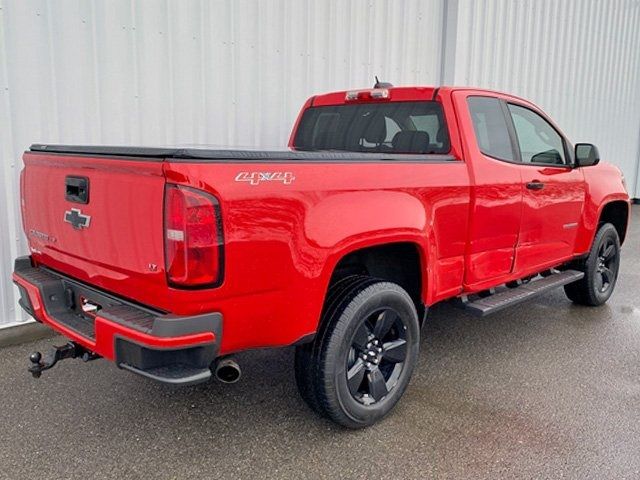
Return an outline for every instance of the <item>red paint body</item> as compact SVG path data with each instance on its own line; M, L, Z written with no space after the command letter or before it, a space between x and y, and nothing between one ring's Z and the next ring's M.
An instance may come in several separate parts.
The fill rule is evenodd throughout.
M510 100L541 113L534 105L514 97L480 90L440 88L436 98L443 106L455 161L439 163L402 162L350 163L293 162L276 164L257 160L230 162L146 162L137 160L26 152L22 194L24 223L34 261L87 284L159 310L180 315L222 312L225 324L219 355L252 348L289 345L316 331L328 283L338 260L356 249L395 242L415 243L421 256L422 298L425 305L512 281L561 264L588 251L603 207L611 201L629 201L618 168L604 163L585 168L545 167L503 162L484 155L479 151L466 101L468 95L486 95ZM163 197L166 182L204 190L219 199L224 235L224 277L220 287L188 291L168 286L164 268ZM173 346L212 341L213 333L168 339L147 336L97 317L95 343L89 344L82 337L56 323L44 313L35 291L30 292L37 318L103 356L113 358L114 335L118 334L148 345ZM63 212L71 206L59 193L66 174L90 177L92 198L81 210L92 217L91 228L77 231L62 221ZM296 181L236 182L239 172L292 171ZM433 88L391 88L391 101L432 100ZM344 104L345 91L313 97L303 107ZM541 179L549 187L536 192L525 189L525 183ZM32 233L47 232L48 239ZM576 228L562 228L575 222ZM14 276L28 290L29 285Z

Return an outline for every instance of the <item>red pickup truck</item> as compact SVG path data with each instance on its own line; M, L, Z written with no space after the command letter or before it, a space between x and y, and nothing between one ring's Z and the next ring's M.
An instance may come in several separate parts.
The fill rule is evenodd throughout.
M620 169L600 161L595 145L573 144L537 106L511 95L471 88L377 86L371 89L317 95L305 102L285 151L270 151L34 145L25 154L21 182L22 219L31 254L16 260L13 278L21 293L21 307L71 340L48 355L32 354L30 370L35 377L64 357L107 358L126 370L169 384L195 384L216 376L227 383L238 379L241 370L231 355L247 349L296 345L295 376L302 397L316 412L352 429L369 425L388 413L406 389L418 356L420 328L430 305L450 298L474 315L486 315L561 286L573 303L596 306L606 302L615 286L629 214L629 199Z

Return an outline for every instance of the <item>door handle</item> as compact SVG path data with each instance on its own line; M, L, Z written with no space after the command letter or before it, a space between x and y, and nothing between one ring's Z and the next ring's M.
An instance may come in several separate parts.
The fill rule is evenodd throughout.
M531 181L533 182L528 182L526 185L527 189L534 190L540 190L544 188L544 183L537 181Z

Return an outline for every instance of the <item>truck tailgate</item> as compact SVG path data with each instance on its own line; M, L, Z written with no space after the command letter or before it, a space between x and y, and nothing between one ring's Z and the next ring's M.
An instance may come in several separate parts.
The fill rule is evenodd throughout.
M26 152L23 157L25 166L21 179L22 211L24 226L32 256L36 262L73 277L122 295L135 291L137 300L153 306L153 293L166 288L163 236L163 200L165 180L161 158L102 157L98 155L49 154L42 152Z

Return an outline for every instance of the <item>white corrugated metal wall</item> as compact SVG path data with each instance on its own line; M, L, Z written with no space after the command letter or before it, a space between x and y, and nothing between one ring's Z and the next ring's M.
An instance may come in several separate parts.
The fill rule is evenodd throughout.
M462 85L476 85L509 92L532 100L552 116L573 142L583 141L597 144L603 159L616 163L623 171L634 196L640 198L640 179L638 175L640 128L640 0L547 0L525 1L501 0L460 0L457 6L457 34L455 40L448 43L447 48L456 51L451 60L454 66L444 82Z
M0 184L5 186L0 219L5 228L0 228L0 325L25 319L16 306L15 292L9 280L14 256L27 252L19 224L18 185L21 152L31 143L87 143L155 145L204 143L218 145L275 147L285 145L293 122L303 102L312 94L354 86L372 86L374 75L408 84L433 84L438 79L441 48L440 42L441 0L364 1L312 1L290 0L246 1L69 0L51 1L0 0L0 84L2 91L0 122L2 166Z
M129 144L153 145L183 143L266 147L283 146L301 103L312 93L371 85L374 74L398 84L469 84L507 90L531 98L550 112L573 138L598 142L604 155L624 168L631 184L640 183L636 178L640 125L640 37L639 0L596 1L510 0L267 0L242 1L70 0L0 0L0 185L4 185L0 215L0 326L26 319L19 313L10 279L13 258L26 251L19 220L18 179L21 152L33 142Z

